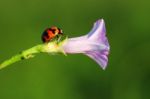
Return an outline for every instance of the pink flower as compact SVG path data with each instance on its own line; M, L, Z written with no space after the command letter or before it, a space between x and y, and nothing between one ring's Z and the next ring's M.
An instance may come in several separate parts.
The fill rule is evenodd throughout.
M99 20L95 22L93 27L91 31L86 35L79 37L71 38L70 37L67 41L62 47L65 53L74 54L78 53L82 53L88 56L94 60L104 69L107 67L108 60L108 56L110 48L108 41L106 36L105 23L103 19L102 19L100 20Z

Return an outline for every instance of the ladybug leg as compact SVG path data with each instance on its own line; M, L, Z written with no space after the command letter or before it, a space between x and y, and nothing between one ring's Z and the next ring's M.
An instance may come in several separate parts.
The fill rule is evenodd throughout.
M59 35L56 36L57 40L57 43L59 43L61 39L61 36Z

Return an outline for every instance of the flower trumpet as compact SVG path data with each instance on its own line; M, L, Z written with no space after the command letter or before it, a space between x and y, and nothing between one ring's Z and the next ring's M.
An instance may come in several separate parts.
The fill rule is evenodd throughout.
M108 62L108 58L109 50L110 49L108 41L106 35L105 23L103 19L102 19L100 20L99 20L95 22L93 27L91 31L86 35L80 37L70 38L69 38L67 42L62 46L65 53L74 54L78 53L82 53L88 56L93 59L104 69L106 68Z

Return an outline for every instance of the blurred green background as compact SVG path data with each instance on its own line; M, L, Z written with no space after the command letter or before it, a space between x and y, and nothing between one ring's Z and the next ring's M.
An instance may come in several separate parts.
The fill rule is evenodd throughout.
M12 65L0 71L0 99L150 99L150 51L150 2L147 0L0 0L0 62L23 50L31 47L37 44L41 43L41 34L45 28L55 25L63 29L64 33L70 37L73 37L83 35L87 33L91 30L93 24L97 19L104 18L106 24L107 34L111 48L109 59L108 68L104 71L92 60L88 57L80 54L64 56L62 55L55 55L55 56L44 54L40 54L36 57L32 59L19 62Z

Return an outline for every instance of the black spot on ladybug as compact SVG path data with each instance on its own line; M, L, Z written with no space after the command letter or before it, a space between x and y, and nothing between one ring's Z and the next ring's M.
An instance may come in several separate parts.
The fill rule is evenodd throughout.
M47 31L44 31L43 34L44 37L49 37Z
M42 41L45 42L47 40L44 38L49 38L49 36L47 32L47 30L45 30L42 35Z
M52 33L56 34L55 33L56 30L55 29L51 29Z

